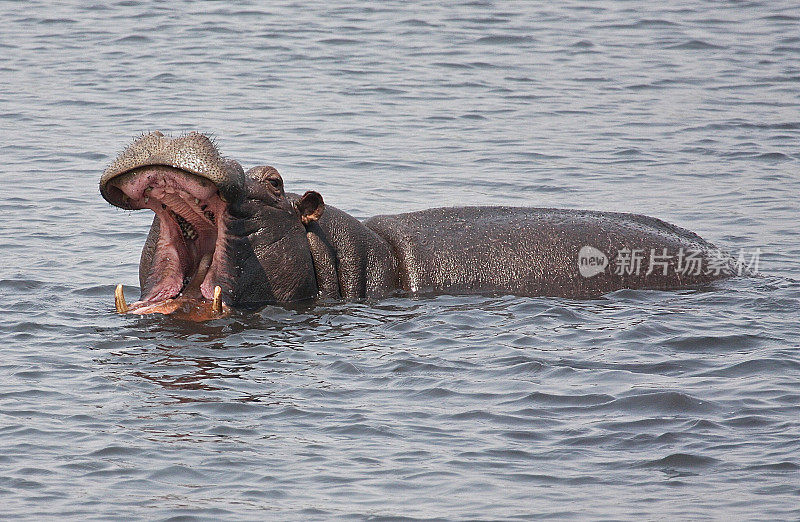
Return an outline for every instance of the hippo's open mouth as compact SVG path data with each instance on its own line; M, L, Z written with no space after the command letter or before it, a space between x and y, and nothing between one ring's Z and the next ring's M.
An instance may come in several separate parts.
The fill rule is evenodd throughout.
M104 172L100 180L100 193L111 204L127 210L150 209L157 215L142 253L139 276L142 292L140 300L129 307L125 302L121 285L117 287L116 299L118 312L179 314L192 319L218 317L223 313L222 293L230 291L228 251L228 202L237 199L244 182L244 174L240 164L221 156L211 140L202 134L192 133L174 139L168 138L158 131L139 138L126 148Z
M224 261L226 230L227 203L222 199L216 186L209 180L176 168L161 166L147 166L119 175L108 182L107 192L116 205L131 210L149 208L159 217L159 235L155 245L150 273L146 275L140 306L192 293L192 297L213 298L215 282Z

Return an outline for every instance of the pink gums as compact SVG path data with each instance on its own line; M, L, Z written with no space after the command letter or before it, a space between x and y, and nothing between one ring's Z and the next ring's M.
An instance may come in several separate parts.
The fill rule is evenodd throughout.
M212 299L216 282L225 266L226 209L227 205L220 197L216 187L212 182L170 167L151 167L123 176L113 182L127 197L130 208L150 208L160 219L160 233L147 282L152 282L150 292L131 307L140 307L177 297L183 288L185 280L194 276L202 256L213 252L211 265L200 287L201 298ZM176 218L176 214L189 224L196 234L196 239L186 239Z

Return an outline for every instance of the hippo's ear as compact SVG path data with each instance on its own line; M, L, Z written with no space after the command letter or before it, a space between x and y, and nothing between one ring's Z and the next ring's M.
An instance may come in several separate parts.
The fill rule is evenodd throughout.
M324 203L321 195L315 191L307 191L294 205L296 210L298 213L303 224L307 225L312 222L317 221L322 215L324 211Z

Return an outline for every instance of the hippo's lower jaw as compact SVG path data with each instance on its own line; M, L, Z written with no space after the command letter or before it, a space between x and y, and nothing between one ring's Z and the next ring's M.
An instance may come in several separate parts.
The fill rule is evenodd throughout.
M214 183L202 177L176 168L163 166L145 166L119 175L109 180L106 189L113 203L125 209L151 209L157 217L159 225L159 235L152 245L152 261L147 273L142 274L142 299L129 306L125 305L120 288L117 293L117 311L121 313L197 315L207 318L223 314L219 282L227 271L225 249L228 233L226 224L228 219L227 204Z
M221 301L221 288L217 285L214 290L214 298L210 301L200 298L192 298L181 295L175 298L170 298L159 302L151 303L139 301L128 307L124 296L122 284L118 284L115 290L115 305L117 313L123 314L130 313L141 315L156 313L167 315L173 315L177 318L193 321L204 321L227 316L231 313L230 308Z

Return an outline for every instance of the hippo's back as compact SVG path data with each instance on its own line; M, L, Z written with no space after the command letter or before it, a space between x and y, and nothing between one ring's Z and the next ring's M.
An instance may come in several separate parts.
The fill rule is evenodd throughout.
M562 209L499 207L457 207L432 209L404 214L375 216L363 223L387 241L397 257L401 289L413 293L498 293L534 296L592 297L621 288L665 288L702 284L720 278L720 273L679 273L678 253L701 252L707 257L715 251L714 247L695 234L657 219L639 215ZM579 253L596 251L605 254L608 265L604 270L588 277L580 274ZM633 251L633 259L639 258L637 266L617 265L618 252ZM647 275L652 251L657 255L652 260L661 262Z

